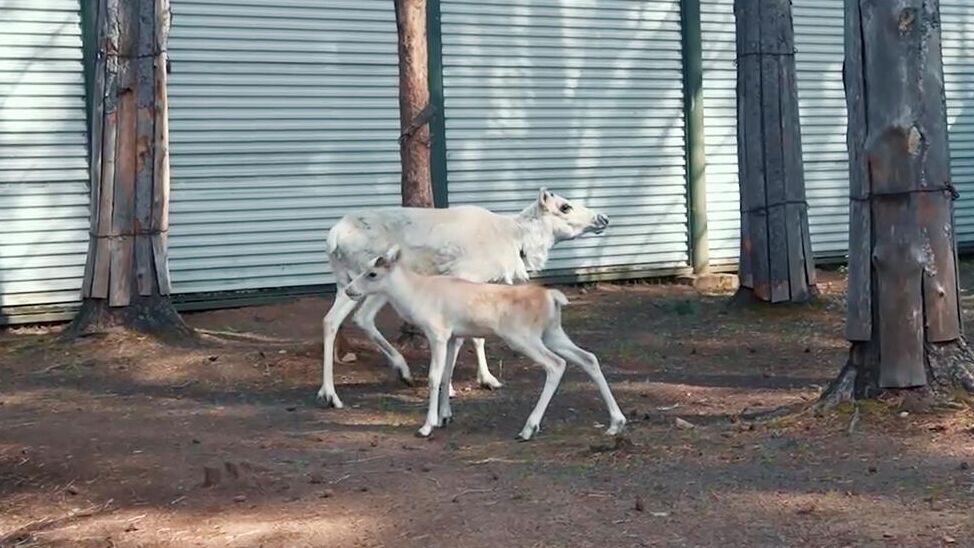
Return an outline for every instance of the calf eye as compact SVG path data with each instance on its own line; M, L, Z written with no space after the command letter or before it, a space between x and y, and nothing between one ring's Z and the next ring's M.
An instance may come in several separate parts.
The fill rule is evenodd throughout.
M560 208L560 211L565 214L570 213L568 212L572 211L572 207L571 205L566 203L567 204L563 204Z
M377 273L373 272L370 272L367 276L368 278L373 279L377 277Z

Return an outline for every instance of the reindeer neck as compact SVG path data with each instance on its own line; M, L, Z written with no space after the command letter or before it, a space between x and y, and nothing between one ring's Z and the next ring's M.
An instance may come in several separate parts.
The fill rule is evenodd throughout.
M527 207L514 218L521 249L522 257L529 271L537 271L543 269L548 259L549 252L556 242L552 227L545 221L536 203Z

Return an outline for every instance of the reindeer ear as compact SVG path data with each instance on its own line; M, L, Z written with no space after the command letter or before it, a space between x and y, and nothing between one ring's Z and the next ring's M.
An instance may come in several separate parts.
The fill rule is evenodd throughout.
M551 193L544 187L539 188L538 202L543 205L546 205L547 201L552 197Z
M392 266L399 261L401 254L401 248L397 245L393 245L386 253L383 258L385 262L388 266Z

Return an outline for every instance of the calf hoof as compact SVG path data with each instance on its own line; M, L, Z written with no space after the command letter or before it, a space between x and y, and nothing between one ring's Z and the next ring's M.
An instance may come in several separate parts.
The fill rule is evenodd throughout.
M338 394L328 394L321 392L319 392L316 397L316 403L319 407L326 408L334 408L339 409L343 408L343 404L337 395Z
M526 425L518 435L517 438L518 440L523 442L530 441L536 433L540 432L540 425Z
M427 438L431 435L433 428L431 425L425 424L416 432L416 436L422 438Z

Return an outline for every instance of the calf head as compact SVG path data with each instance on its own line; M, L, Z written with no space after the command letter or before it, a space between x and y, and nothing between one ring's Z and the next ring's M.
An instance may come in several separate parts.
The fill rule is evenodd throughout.
M358 301L370 294L380 293L388 289L389 276L399 264L401 253L399 246L395 245L384 254L371 260L366 271L353 279L344 289L345 293L354 301Z

